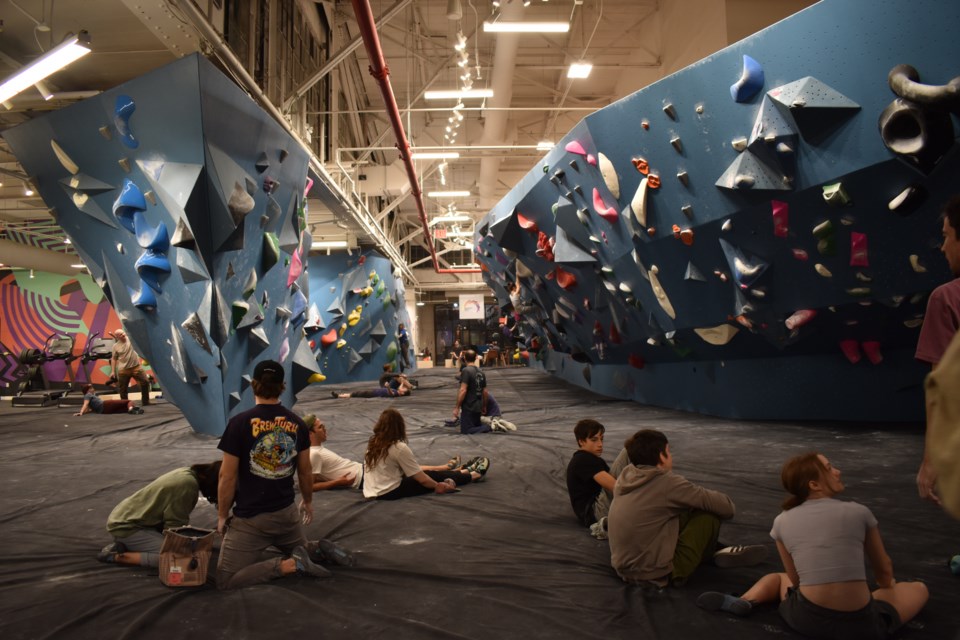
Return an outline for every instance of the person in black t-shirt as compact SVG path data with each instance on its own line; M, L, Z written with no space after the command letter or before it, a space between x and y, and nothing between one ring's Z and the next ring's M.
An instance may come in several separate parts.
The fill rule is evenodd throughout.
M223 452L218 495L218 531L223 537L217 572L218 589L231 589L265 582L274 578L295 574L329 578L330 571L312 562L311 555L317 553L318 543L307 543L302 527L312 521L312 469L309 457L309 430L301 418L280 404L279 398L285 387L283 365L266 359L256 365L251 384L257 406L233 417L229 422L218 446ZM286 557L260 560L261 553L271 546L278 548ZM294 503L293 475L297 476L301 494L299 509Z
M472 349L468 349L464 355L467 365L460 371L460 382L456 405L453 414L454 420L459 418L461 433L466 434L486 433L491 431L490 425L483 424L481 420L487 409L488 396L485 375L475 364L477 353Z
M583 419L576 424L574 432L579 448L573 455L568 465L566 475L567 486L573 511L582 525L591 528L591 533L596 537L602 539L606 538L604 525L609 508L616 479L610 472L610 468L602 457L605 426L593 419Z

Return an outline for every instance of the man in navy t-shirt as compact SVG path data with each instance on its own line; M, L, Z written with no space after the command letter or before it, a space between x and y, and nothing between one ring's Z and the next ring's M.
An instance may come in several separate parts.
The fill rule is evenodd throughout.
M312 521L312 469L309 457L309 429L297 415L280 404L279 398L284 389L284 371L281 364L268 360L256 364L251 384L256 402L256 407L237 415L230 420L218 446L224 453L220 475L217 530L224 536L218 564L217 581L219 589L231 589L259 583L295 573L320 577L330 577L330 572L312 562L302 527ZM270 546L280 549L287 557L260 561L260 554ZM298 508L294 503L293 477L296 473L302 497Z
M481 423L481 418L487 410L488 394L486 385L485 374L475 366L477 354L473 349L468 349L464 355L467 365L460 371L460 383L456 406L453 412L454 419L459 418L460 422L461 433L468 434L491 432L491 426Z

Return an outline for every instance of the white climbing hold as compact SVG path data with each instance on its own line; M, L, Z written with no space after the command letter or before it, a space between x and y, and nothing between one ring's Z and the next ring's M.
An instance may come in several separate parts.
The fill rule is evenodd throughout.
M706 342L713 345L721 346L727 344L739 331L738 327L728 324L724 324L713 327L694 328L695 333Z
M620 189L618 176L612 162L602 153L598 153L599 169L606 185L611 194L618 200L620 196Z
M919 263L919 256L915 254L911 254L909 257L910 264L913 270L917 273L926 273L927 269Z
M828 278L832 277L832 273L825 265L818 263L814 267L817 273L823 277Z
M745 150L747 146L748 141L746 137L739 137L732 140L731 143L732 146L736 151L741 152Z
M732 222L732 220L728 219L726 220L725 220L721 227L721 231L727 232L731 231L733 227Z
M636 219L640 226L645 228L647 224L646 207L646 199L648 178L644 177L641 181L631 201L631 209Z
M671 319L676 319L676 313L666 293L662 287L657 276L659 270L656 265L652 265L649 270L649 278L653 292L659 304Z

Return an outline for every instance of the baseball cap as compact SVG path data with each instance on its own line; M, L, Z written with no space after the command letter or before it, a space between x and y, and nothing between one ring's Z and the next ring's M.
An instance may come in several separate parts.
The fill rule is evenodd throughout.
M259 382L265 384L276 384L284 382L284 371L281 364L272 360L265 360L258 363L254 370L253 378Z

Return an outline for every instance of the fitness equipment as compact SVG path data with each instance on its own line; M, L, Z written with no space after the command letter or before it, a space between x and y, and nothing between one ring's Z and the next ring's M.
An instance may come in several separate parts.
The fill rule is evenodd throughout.
M84 372L83 383L77 382L60 397L57 403L58 407L69 406L81 406L83 402L83 395L80 389L88 383L92 383L91 373L88 364L97 360L110 360L115 342L113 338L97 337L101 334L98 332L88 339L84 351L80 357L80 370ZM97 394L107 391L107 389L94 389Z
M25 368L25 373L18 386L18 390L12 401L12 406L38 406L45 407L54 405L67 389L54 389L52 384L47 378L43 365L48 362L59 360L65 361L67 374L69 381L67 388L74 384L73 374L69 363L77 358L73 353L74 338L70 336L53 333L46 339L43 349L23 348L18 357L18 362L21 368Z

